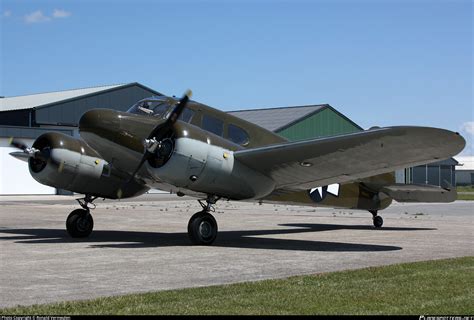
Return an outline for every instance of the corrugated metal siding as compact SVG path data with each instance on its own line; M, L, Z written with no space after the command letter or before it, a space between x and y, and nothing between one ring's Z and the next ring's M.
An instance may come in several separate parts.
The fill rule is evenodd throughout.
M425 184L446 187L445 180L450 184L454 186L456 185L456 178L457 174L455 164L451 165L441 164L443 162L431 163L433 164L422 165L405 169L406 180L405 182L409 184L411 183L418 184ZM447 160L443 163L449 163L449 160Z
M61 101L73 98L119 87L126 84L119 84L117 85L98 86L96 87L75 89L69 90L60 91L43 93L20 96L12 97L6 97L0 99L0 111L26 109Z
M304 117L325 107L325 105L314 105L310 106L290 107L248 110L232 111L227 113L258 125L270 131L276 131L299 119Z
M50 130L52 129L44 129L27 127L5 126L0 126L0 137L9 137L22 138L35 139L42 134L49 132L54 131L69 135L73 134L72 130L60 129Z
M63 124L76 126L82 114L87 111L94 108L107 108L121 111L125 111L138 100L154 95L154 93L138 86L133 86L109 92L100 93L90 97L87 97L76 100L38 109L36 111L36 124Z
M292 141L306 139L356 132L360 131L362 130L352 123L345 119L329 108L326 108L289 127L277 132L280 135Z
M25 109L27 110L20 110L8 111L0 112L0 125L4 125L11 126L9 125L18 126L29 126L30 122L30 114L31 110L29 109Z

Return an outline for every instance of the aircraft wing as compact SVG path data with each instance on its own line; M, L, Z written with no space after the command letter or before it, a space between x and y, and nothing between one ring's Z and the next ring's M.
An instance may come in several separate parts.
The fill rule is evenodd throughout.
M404 168L446 159L459 153L465 147L465 141L459 134L447 130L434 128L401 126L395 127L378 128L355 133L330 137L278 144L238 151L234 152L234 158L243 164L272 178L276 184L276 189L286 189L301 190L338 183L348 182Z

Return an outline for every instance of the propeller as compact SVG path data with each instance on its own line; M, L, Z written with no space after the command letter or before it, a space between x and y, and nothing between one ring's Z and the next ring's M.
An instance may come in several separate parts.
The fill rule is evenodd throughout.
M11 146L21 150L25 152L27 152L28 149L30 149L27 145L22 142L18 140L15 140L12 136L9 141L9 143Z
M21 141L15 139L11 136L9 143L12 147L22 150L18 152L11 152L10 155L18 159L24 161L28 161L31 157L38 163L46 163L50 156L50 149L47 147L40 150L33 147L30 147Z
M145 149L144 153L137 167L133 172L131 176L117 192L117 197L121 198L123 191L127 185L129 183L133 180L143 165L146 161L158 156L163 153L163 151L169 150L169 145L163 140L169 132L183 111L189 101L192 94L192 90L187 90L183 96L169 114L165 122L159 124L152 130L147 139L143 142Z

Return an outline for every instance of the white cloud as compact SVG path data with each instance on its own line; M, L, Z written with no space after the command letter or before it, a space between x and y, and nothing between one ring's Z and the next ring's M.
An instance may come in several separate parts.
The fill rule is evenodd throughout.
M24 21L29 24L35 23L48 22L52 20L54 17L54 19L59 18L66 18L70 16L71 16L71 12L65 11L67 10L58 9L54 9L54 10L51 16L46 15L40 10L33 12L24 16Z
M10 17L12 13L10 10L5 10L3 14L4 17Z
M56 18L66 18L70 16L71 14L72 13L61 9L54 9L53 13L53 17Z
M474 121L468 121L470 122L466 122L461 125L461 129L462 131L467 133L471 135L474 135Z
M462 156L474 156L474 144L473 146L474 138L474 121L470 121L463 123L460 128L462 134L466 141L466 146L462 152L461 153Z
M24 16L24 21L29 24L36 23L47 22L51 20L51 18L47 16L44 15L41 10L37 10L37 11L31 13Z

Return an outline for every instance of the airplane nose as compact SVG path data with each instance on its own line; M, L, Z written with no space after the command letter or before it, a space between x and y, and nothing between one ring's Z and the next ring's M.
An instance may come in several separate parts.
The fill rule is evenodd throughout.
M104 109L92 109L92 110L85 112L80 119L79 124L79 131L82 133L92 133L101 136L105 138L111 138L117 134L120 130L120 114L114 110Z

